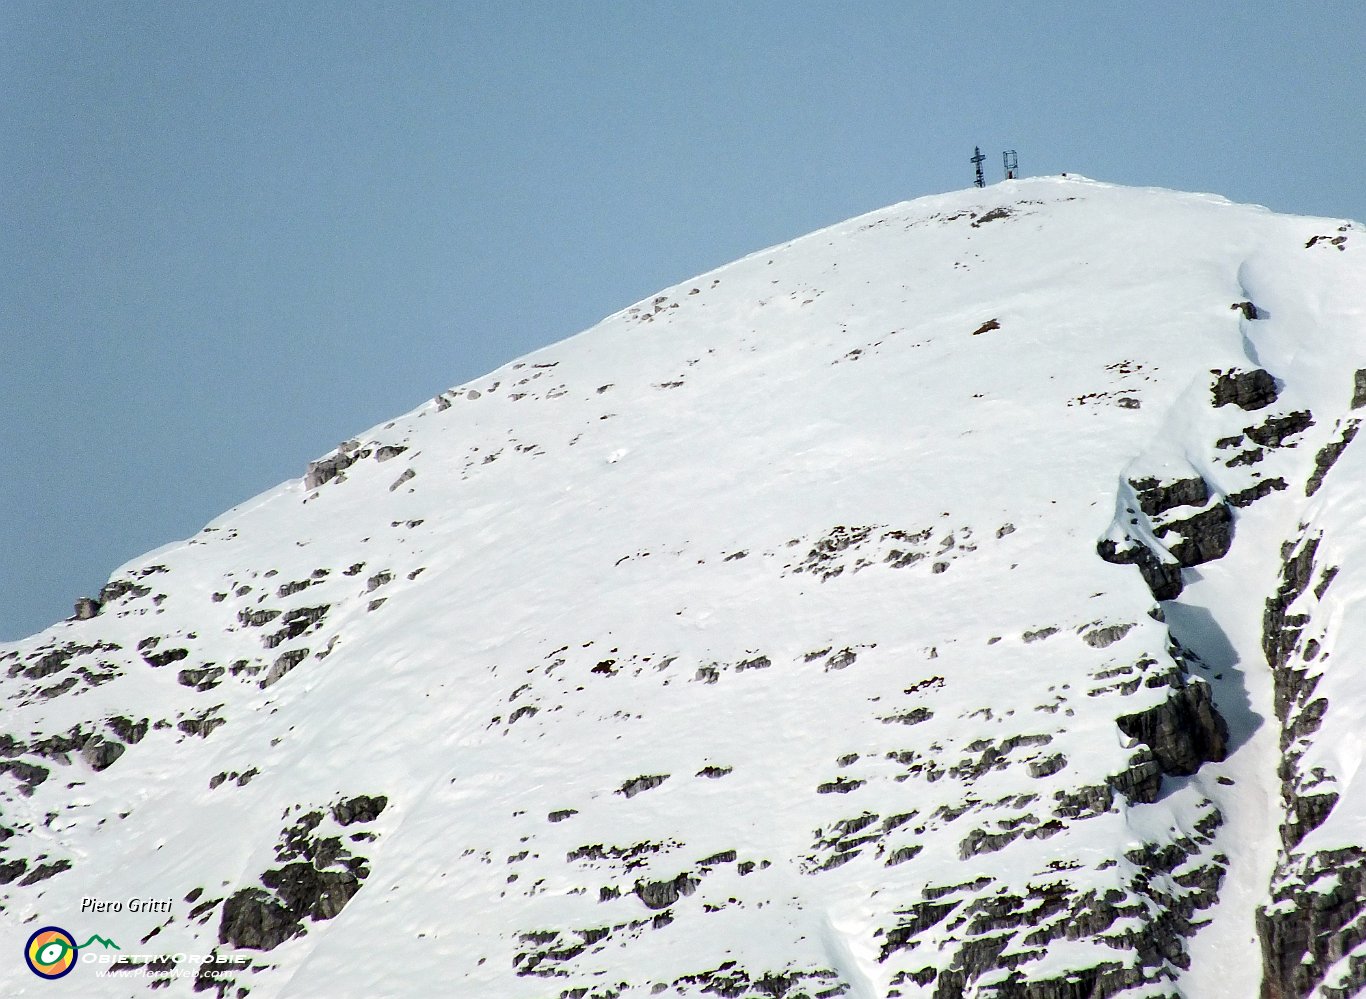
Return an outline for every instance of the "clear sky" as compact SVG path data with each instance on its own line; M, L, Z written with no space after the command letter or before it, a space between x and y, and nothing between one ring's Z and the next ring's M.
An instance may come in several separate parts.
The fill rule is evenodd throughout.
M1001 150L1018 149L1022 174L1075 172L1104 181L1214 192L1288 212L1366 219L1366 3L1205 0L1196 3L946 2L341 2L4 2L0 7L0 369L0 638L22 637L66 615L126 560L197 530L220 512L292 476L341 441L529 350L565 337L665 286L763 247L889 203L970 185L972 146L986 151L988 180L999 179Z

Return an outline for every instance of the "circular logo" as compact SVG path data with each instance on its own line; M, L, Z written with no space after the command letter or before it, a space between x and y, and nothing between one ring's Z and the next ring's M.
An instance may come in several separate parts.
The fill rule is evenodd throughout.
M39 929L30 936L25 948L26 962L35 975L45 979L57 979L67 974L75 967L78 949L70 933L58 927L50 926Z

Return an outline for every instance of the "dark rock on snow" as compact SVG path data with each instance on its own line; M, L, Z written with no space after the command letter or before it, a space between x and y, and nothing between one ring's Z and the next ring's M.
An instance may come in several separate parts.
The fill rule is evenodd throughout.
M1210 493L1207 483L1198 476L1175 480L1165 483L1154 477L1130 481L1143 512L1151 518L1179 506L1203 506L1209 501Z
M1163 561L1143 544L1134 543L1130 548L1120 549L1114 541L1104 540L1097 545L1098 555L1107 562L1124 565L1136 565L1156 600L1174 600L1182 591L1184 586L1181 576L1180 563Z
M1211 388L1214 407L1234 404L1247 411L1262 409L1276 400L1278 392L1274 378L1266 371L1260 368L1245 372L1233 369L1225 373L1216 371L1216 380Z
M1359 427L1359 420L1351 420L1343 429L1339 437L1325 445L1316 455L1315 468L1306 485L1305 496L1312 496L1317 492L1328 472L1355 437Z
M634 892L648 908L654 910L663 909L675 903L680 896L691 895L700 883L698 879L683 873L669 881L639 882L635 885Z
M1163 773L1180 776L1194 774L1203 763L1222 761L1227 755L1228 726L1213 705L1209 685L1201 681L1194 680L1175 690L1166 702L1143 712L1122 716L1116 720L1121 731L1149 747Z

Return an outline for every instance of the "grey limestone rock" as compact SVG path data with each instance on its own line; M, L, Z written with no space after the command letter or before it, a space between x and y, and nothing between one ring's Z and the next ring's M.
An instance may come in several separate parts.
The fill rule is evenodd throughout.
M383 811L389 802L385 795L360 795L353 798L340 801L332 806L332 814L337 823L344 827L357 822L364 823L374 821Z
M676 902L680 896L691 895L700 883L698 879L684 873L669 881L637 882L634 889L635 893L648 908L654 910L664 909Z
M1154 477L1128 480L1140 510L1129 509L1135 524L1140 514L1149 519L1152 532L1162 540L1166 551L1155 550L1133 536L1126 527L1122 540L1104 539L1097 543L1097 555L1111 563L1136 565L1156 600L1174 600L1183 590L1181 569L1218 559L1228 552L1233 536L1233 517L1231 507L1222 500L1211 503L1212 493L1207 483L1198 475L1164 481ZM1202 508L1184 517L1167 516L1183 508Z
M317 831L326 818L323 810L313 810L299 816L295 824L282 831L275 858L285 864L260 874L260 885L241 889L226 899L220 916L219 942L236 948L269 951L289 939L305 933L304 920L319 921L335 918L356 894L369 872L364 858L352 856L338 837L321 835ZM361 795L335 802L328 811L339 826L372 821L383 811L388 799L382 796Z
M1266 601L1263 619L1263 651L1277 678L1276 707L1278 715L1284 717L1292 692L1283 688L1284 672L1280 669L1286 665L1308 616L1289 614L1289 608L1309 586L1315 564L1314 559L1320 538L1311 537L1296 545L1289 546L1284 553L1281 583L1275 595Z
M307 657L309 650L305 648L288 651L281 654L274 662L264 678L259 683L259 688L265 689L271 686L292 670Z
M282 614L280 610L264 609L256 610L244 609L238 612L238 621L248 627L260 627Z
M1120 793L1131 803L1150 803L1157 800L1161 787L1162 769L1151 750L1145 748L1131 757L1128 768L1109 778L1109 788ZM1107 811L1113 802L1113 797L1098 797L1098 800L1074 803L1070 800L1062 802L1067 805L1086 804L1092 805L1095 812Z
M1258 445L1275 448L1284 446L1286 439L1305 430L1314 425L1312 414L1305 410L1271 417L1258 426L1243 428L1247 437Z
M208 664L206 666L196 669L184 669L179 671L177 679L180 684L201 691L206 691L216 686L227 671L225 667Z
M1233 521L1230 509L1226 503L1220 502L1186 519L1168 522L1157 528L1156 533L1161 537L1175 532L1181 539L1178 543L1168 545L1168 549L1182 567L1191 567L1218 559L1227 553L1232 543Z
M168 649L158 653L144 654L143 659L151 666L159 668L183 660L189 656L189 649L181 648Z
M1122 732L1149 747L1162 772L1171 775L1187 775L1195 773L1203 763L1226 759L1228 732L1226 723L1213 704L1209 686L1202 681L1193 680L1175 689L1167 701L1147 710L1118 718L1117 723Z
M656 787L663 783L670 775L645 775L627 781L616 791L629 799L638 794Z
M1123 639L1135 627L1131 622L1094 628L1082 635L1083 640L1088 646L1099 649L1106 648Z
M240 949L267 951L274 949L286 940L303 933L303 927L296 916L269 893L262 888L247 888L239 891L225 901L220 921L219 942Z
M1247 371L1232 369L1227 372L1216 372L1216 380L1211 388L1214 407L1234 404L1247 411L1262 409L1276 400L1278 393L1274 378L1266 371L1262 369Z
M150 728L150 719L144 718L137 722L123 716L115 716L108 719L105 724L112 731L124 742L128 744L136 744L144 738Z
M304 478L305 489L315 489L333 479L363 456L359 450L359 442L353 440L343 444L333 453L308 464Z
M1114 564L1135 564L1156 600L1174 600L1182 591L1184 587L1180 563L1163 561L1146 546L1136 543L1127 548L1121 548L1112 540L1102 540L1096 548L1101 559Z
M1366 987L1366 961L1347 961L1346 980L1327 988L1324 978L1328 968L1359 944L1364 935L1359 918L1366 893L1366 852L1356 846L1318 853L1307 860L1303 875L1310 881L1331 877L1335 883L1325 891L1309 890L1297 880L1284 881L1274 889L1273 906L1257 912L1257 928L1262 950L1263 972L1261 999L1296 999L1312 994L1339 999L1360 995Z
M1209 501L1210 493L1208 486L1202 478L1196 476L1164 482L1154 477L1130 481L1143 512L1151 518L1180 506L1203 506Z
M322 619L330 608L329 604L296 608L284 614L280 621L282 627L277 631L262 639L265 648L274 648L302 634Z
M348 871L319 870L311 862L297 862L261 875L262 883L274 890L279 899L296 919L306 915L315 920L331 919L339 913L361 887L358 879Z
M116 580L108 583L100 590L97 599L102 606L131 594L135 600L148 595L152 592L150 588L133 582L129 580Z
M80 751L82 757L92 769L97 772L105 770L121 757L127 748L119 742L96 735L86 741Z
M1325 445L1316 455L1315 468L1306 485L1305 496L1312 496L1317 492L1328 472L1355 437L1359 427L1359 420L1348 421L1338 438Z
M1271 901L1256 914L1263 967L1261 999L1298 999L1312 994L1330 999L1345 999L1366 993L1366 959L1345 957L1362 943L1366 892L1366 851L1357 845L1305 852L1304 838L1327 819L1339 800L1339 793L1313 769L1307 772L1300 765L1305 738L1317 730L1330 706L1325 698L1313 696L1320 678L1309 663L1316 658L1317 642L1306 643L1305 656L1295 656L1304 632L1311 623L1316 605L1294 606L1312 587L1322 535L1306 534L1282 547L1281 581L1276 593L1267 600L1263 621L1263 651L1273 671L1275 712L1281 725L1281 794L1285 811L1280 829L1282 850L1273 875ZM1337 572L1332 566L1321 573L1312 595L1321 600Z
M27 861L21 858L12 861L0 862L0 885L10 884L24 874L27 869Z
M1246 507L1275 491L1282 491L1288 488L1286 481L1280 477L1261 480L1246 488L1237 492L1229 494L1226 498L1229 505L1238 508Z

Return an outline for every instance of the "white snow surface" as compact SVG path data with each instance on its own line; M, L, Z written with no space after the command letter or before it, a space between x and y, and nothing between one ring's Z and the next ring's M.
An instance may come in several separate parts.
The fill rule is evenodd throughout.
M650 995L933 996L968 941L1002 936L1005 960L946 995L1003 996L1008 982L1062 980L1104 965L1137 969L1126 996L1255 996L1263 973L1255 923L1281 847L1280 731L1261 634L1264 603L1277 589L1282 549L1314 517L1330 532L1339 573L1314 632L1333 657L1317 692L1332 705L1302 764L1332 776L1342 799L1303 849L1363 842L1361 652L1366 639L1366 552L1359 552L1366 444L1349 445L1312 498L1304 494L1318 452L1352 416L1353 373L1366 365L1366 230L1344 220L1289 217L1215 197L1062 178L1021 180L897 204L750 256L679 285L358 436L335 453L356 459L316 489L292 479L114 574L137 589L0 651L5 757L45 769L40 783L0 773L4 863L24 859L26 872L4 885L0 995L145 996L156 978L103 978L89 961L55 984L38 980L18 957L32 931L48 924L116 940L123 954L248 953L255 966L233 979L255 999L326 996L633 997ZM1133 478L1203 476L1215 502L1271 478L1286 487L1237 510L1229 554L1185 572L1186 591L1159 609L1136 567L1101 560L1097 541L1156 530L1129 522ZM264 953L220 940L223 902L281 866L282 832L311 811L359 864L360 888L339 912ZM1136 751L1115 720L1162 704L1177 666L1210 688L1229 729L1229 756L1188 777L1165 776L1158 801L1060 812L1065 795L1105 788ZM1255 463L1229 467L1226 440L1271 416L1300 411L1314 422ZM1261 368L1273 373L1281 394L1263 412L1210 404L1215 372ZM53 736L117 738L118 718L150 727L99 772L87 751L33 748ZM1152 923L1190 897L1197 906L1173 956L1144 956ZM341 826L329 806L362 794L387 799L377 818ZM1185 843L1179 867L1147 877L1137 851ZM1107 893L1128 909L1107 925L1087 926L1077 913ZM635 888L680 879L684 894L652 910ZM130 898L171 899L171 913L128 912ZM928 926L911 925L925 903L959 905ZM1212 871L1218 901L1183 882ZM191 995L191 979L162 976L165 994ZM82 912L90 899L125 902L125 912ZM992 900L1019 925L981 923ZM70 868L24 885L33 869L60 861Z

